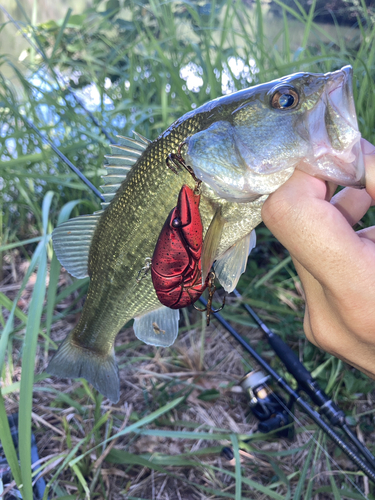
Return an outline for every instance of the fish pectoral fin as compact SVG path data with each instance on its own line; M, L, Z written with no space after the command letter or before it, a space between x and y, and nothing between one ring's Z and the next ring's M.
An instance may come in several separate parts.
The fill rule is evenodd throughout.
M216 257L216 254L219 246L222 233L225 222L225 219L221 215L221 210L222 209L218 208L214 216L206 233L203 243L201 260L202 266L202 284L204 284L207 276L211 269L213 263Z
M256 234L254 229L251 232L241 239L220 256L216 260L214 267L215 273L220 283L226 292L230 293L235 289L242 273L244 273L246 269L248 256L256 245Z
M141 316L135 317L133 326L136 337L147 344L157 346L167 347L173 344L178 334L178 325L180 314L178 309L173 309L163 306L160 308L147 313Z
M117 366L113 352L107 355L102 355L89 349L78 346L72 342L72 334L70 334L62 343L46 369L47 373L65 378L84 378L89 382L102 394L115 404L119 401L119 379Z
M101 212L96 214L80 216L69 220L61 224L53 231L52 235L53 247L57 257L60 262L73 277L80 278L84 278L88 276L88 257L93 235L97 224L101 216Z

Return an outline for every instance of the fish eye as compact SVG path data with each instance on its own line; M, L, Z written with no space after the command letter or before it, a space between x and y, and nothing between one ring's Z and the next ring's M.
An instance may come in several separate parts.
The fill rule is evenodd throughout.
M299 101L299 96L296 90L290 87L280 87L272 94L271 101L271 106L276 109L294 109L298 105Z

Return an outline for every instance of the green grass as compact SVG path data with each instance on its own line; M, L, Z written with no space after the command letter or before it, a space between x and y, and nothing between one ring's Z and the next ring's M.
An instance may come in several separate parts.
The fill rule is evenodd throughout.
M329 471L321 445L342 464L348 464L301 414L295 443L283 442L271 452L261 434L247 435L251 427L237 407L246 408L246 401L229 392L242 373L253 367L252 361L234 351L223 331L214 326L204 331L199 314L184 311L185 326L181 328L181 342L165 352L142 346L129 330L124 330L115 346L120 367L126 369L121 391L131 394L121 406L109 408L85 381L54 383L44 372L45 364L81 308L88 280L75 281L60 273L60 266L52 252L50 233L57 223L73 216L98 210L98 201L27 125L22 116L26 116L62 150L96 186L100 186L104 153L108 153L108 140L71 95L68 85L77 91L94 82L98 89L98 107L92 114L110 134L130 135L133 128L152 140L180 115L222 94L222 77L226 74L232 91L297 71L327 72L352 63L355 79L354 92L361 133L374 143L375 135L374 77L375 73L375 28L365 10L350 40L338 31L323 39L321 27L314 22L314 4L307 12L299 5L283 7L280 27L270 34L260 1L250 10L238 1L213 1L208 12L202 3L152 0L142 3L128 2L122 10L116 0L110 0L78 14L67 13L63 20L34 26L25 14L21 26L34 44L22 65L8 54L0 54L0 201L1 207L0 258L3 262L1 278L19 287L0 290L0 370L2 386L0 396L0 437L17 486L26 500L32 500L32 477L29 442L32 428L44 446L39 471L45 474L50 498L107 498L108 484L114 484L119 498L154 498L153 482L160 490L164 480L181 491L182 498L276 498L313 498L328 491L336 497L361 498L355 485L363 489L362 475L347 470L319 477L319 464ZM262 318L295 348L322 385L360 427L373 447L373 411L365 406L373 385L365 376L308 344L302 336L303 303L298 277L285 251L263 226L258 231L258 243L239 286L249 304L262 310ZM254 327L252 320L233 302L222 312L242 333ZM200 420L196 415L209 419L216 406L240 421L245 432L234 430L226 420L219 426ZM20 446L18 459L11 441L5 412L19 410ZM189 92L179 70L188 64L195 64L203 85ZM293 380L274 358L264 338L252 329L254 345L293 384ZM235 74L228 63L231 57L257 68L251 75ZM238 465L231 467L218 457L224 444L233 446ZM238 459L243 450L257 458L242 458L241 468ZM11 81L3 76L5 69L14 71ZM363 224L374 224L373 214L368 215ZM300 31L299 44L295 44L296 25Z

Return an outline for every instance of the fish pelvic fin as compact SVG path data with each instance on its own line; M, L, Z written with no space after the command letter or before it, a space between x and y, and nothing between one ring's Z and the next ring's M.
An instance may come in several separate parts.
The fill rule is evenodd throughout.
M49 374L65 378L84 378L89 382L104 396L114 403L119 402L119 382L118 369L113 352L107 355L102 355L80 346L73 342L71 333L63 342L49 364L46 370Z
M236 287L241 275L246 271L247 261L252 249L256 246L256 235L255 230L253 230L245 236L216 259L214 266L215 273L220 283L227 293L231 293Z

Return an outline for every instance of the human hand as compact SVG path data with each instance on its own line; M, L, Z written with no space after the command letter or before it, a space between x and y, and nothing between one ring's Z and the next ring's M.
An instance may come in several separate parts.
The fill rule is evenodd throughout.
M331 199L336 187L301 171L296 170L290 179L267 199L262 210L262 219L278 240L289 250L305 291L306 303L304 322L305 334L310 341L319 347L356 367L375 379L375 226L355 232L352 228L375 202L375 147L363 139L361 143L365 161L366 173L366 190L345 188Z

